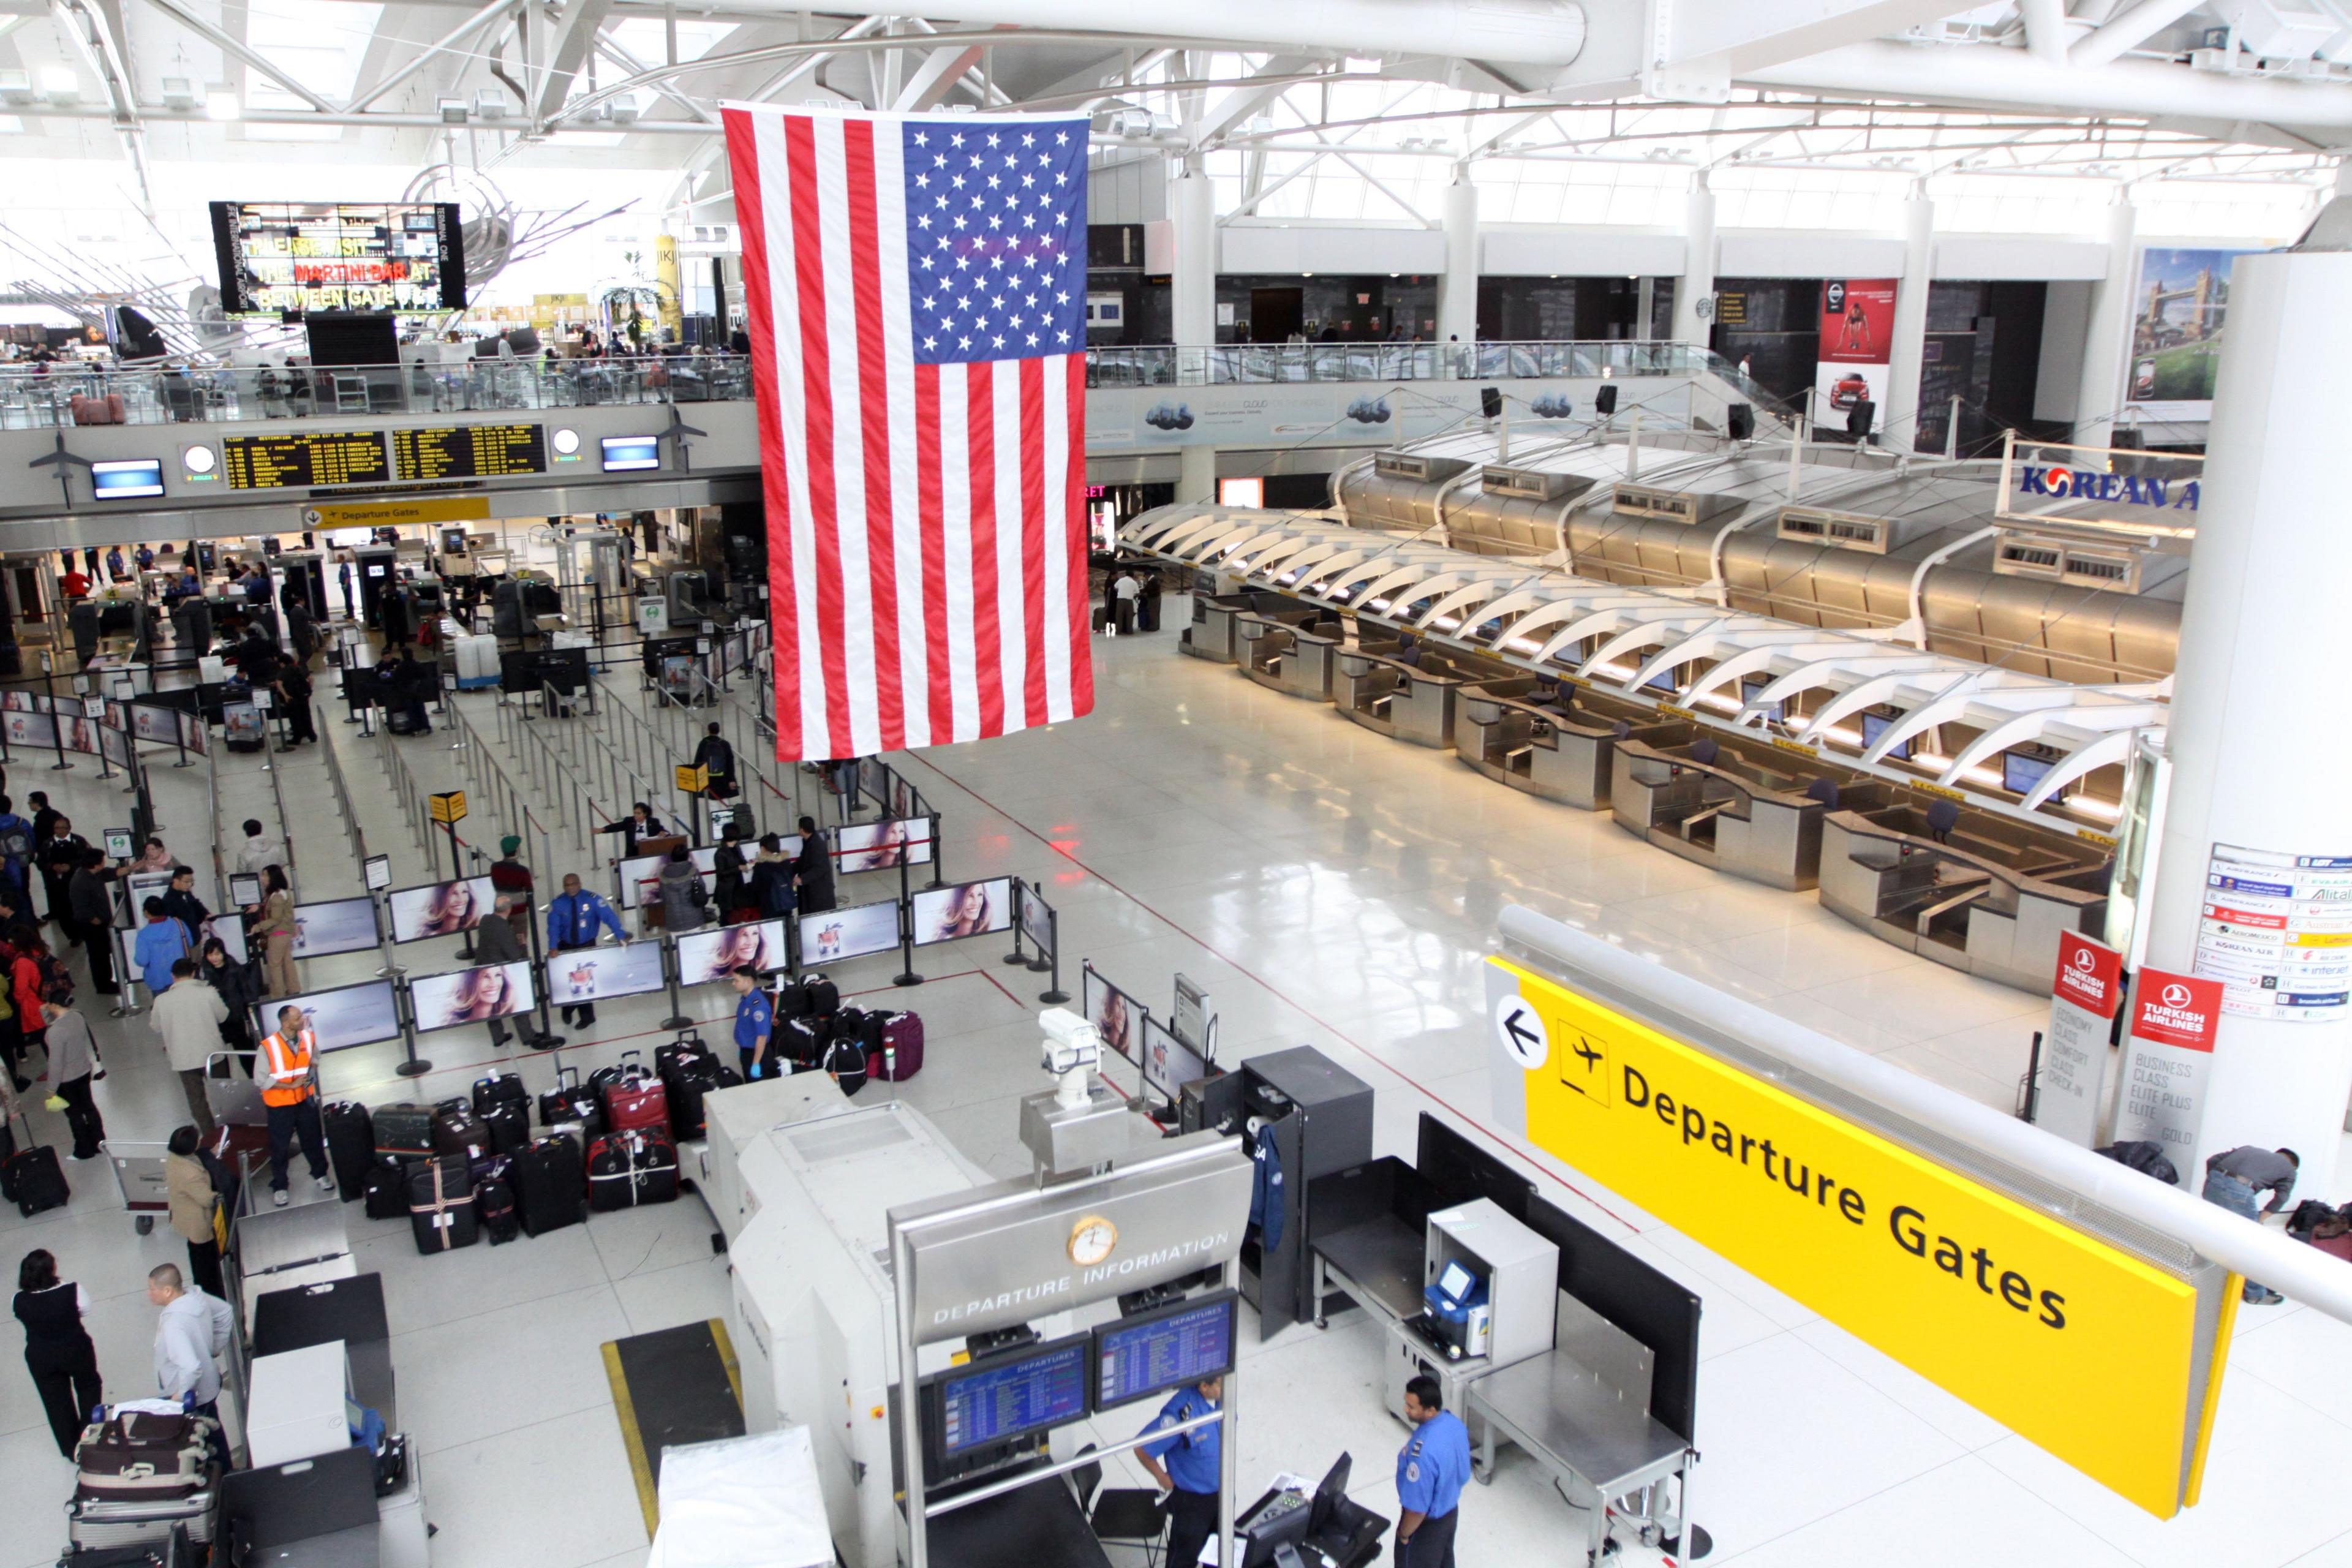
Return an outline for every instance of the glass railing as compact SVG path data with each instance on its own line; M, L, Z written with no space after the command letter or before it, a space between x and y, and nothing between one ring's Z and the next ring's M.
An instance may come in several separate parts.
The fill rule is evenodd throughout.
M1096 348L1087 351L1089 387L1192 384L1242 384L1660 375L1685 376L1709 372L1736 377L1736 370L1706 350L1678 342L1645 339L1545 342L1302 343Z
M434 415L562 408L598 405L747 400L751 396L750 362L745 356L705 354L655 358L472 360L455 363L343 367L164 367L0 366L0 429L113 424L141 425L374 415Z

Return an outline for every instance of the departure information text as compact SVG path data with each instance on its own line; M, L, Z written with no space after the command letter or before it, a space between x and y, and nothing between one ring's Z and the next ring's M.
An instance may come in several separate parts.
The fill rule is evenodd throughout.
M547 466L543 426L536 425L508 425L396 430L391 434L399 477L411 480L486 478L543 473Z
M973 1446L1079 1419L1086 1414L1087 1345L1083 1340L1056 1350L945 1381L941 1391L942 1444L945 1453L954 1455Z
M331 486L387 481L393 477L382 432L362 431L229 437L223 441L223 465L229 487L236 489Z

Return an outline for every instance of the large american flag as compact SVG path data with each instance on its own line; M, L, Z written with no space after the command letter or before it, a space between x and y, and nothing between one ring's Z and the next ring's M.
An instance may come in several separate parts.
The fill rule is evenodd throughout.
M885 114L748 106L724 110L740 232L765 490L781 758L829 759L992 736L1080 716L1092 709L1083 495L1086 119Z

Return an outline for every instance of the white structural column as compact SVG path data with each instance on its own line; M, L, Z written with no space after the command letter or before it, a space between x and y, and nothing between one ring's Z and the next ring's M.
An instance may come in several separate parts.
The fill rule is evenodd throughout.
M1445 189L1444 203L1444 270L1440 282L1436 338L1441 343L1455 339L1465 344L1475 341L1479 262L1479 196L1466 168L1456 168L1454 182Z
M2080 377L2078 381L2074 439L2079 445L2099 447L2111 446L2114 424L2124 395L2131 334L2132 292L2137 268L2136 213L2126 188L2120 190L2107 215L2108 254L2105 275L2091 290Z
M1905 250L1902 274L1898 281L1890 355L1887 405L1880 416L1881 443L1906 451L1917 449L1919 399L1932 274L1933 206L1922 182L1916 184L1903 209Z
M2312 251L2248 255L2236 261L2180 632L2168 739L2172 774L2152 902L2147 963L2163 970L2192 972L2214 846L2294 856L2352 857L2352 731L2339 705L2312 700L2313 649L2352 619L2352 531L2341 526L2342 367L2352 361L2352 253ZM2334 1199L2347 1095L2352 1093L2352 1010L2337 1009L2313 1023L2226 1014L2220 1023L2199 1147L2181 1176L2197 1192L2208 1155L2244 1143L2296 1149L2303 1159L2297 1194ZM2302 991L2343 991L2346 979L2321 967ZM2325 914L2309 922L2321 931L2343 927Z
M1218 246L1212 184L1197 156L1184 158L1168 193L1174 253L1171 284L1173 337L1179 348L1201 348L1215 343L1215 282Z
M1180 466L1174 500L1179 503L1210 504L1217 501L1217 447L1203 444L1179 447Z
M1686 200L1685 232L1686 247L1684 272L1675 288L1673 304L1672 336L1675 341L1706 346L1713 321L1716 259L1716 203L1703 171L1695 175L1693 187Z

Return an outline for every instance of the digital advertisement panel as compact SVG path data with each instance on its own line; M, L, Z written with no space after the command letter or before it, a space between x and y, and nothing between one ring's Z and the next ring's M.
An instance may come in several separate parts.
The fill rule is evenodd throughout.
M562 1005L642 994L663 989L664 982L658 941L647 941L614 946L597 946L551 955L548 961L550 1002Z
M397 1037L400 1030L393 986L389 980L376 980L282 1000L271 998L257 1006L257 1039L278 1029L280 1009L289 1005L300 1010L321 1052L338 1050Z
M1095 1025L1105 1047L1129 1061L1140 1064L1142 1030L1146 1018L1145 1010L1124 992L1089 967L1083 974L1082 1001L1087 1019Z
M379 942L372 901L364 897L297 905L295 910L298 929L291 953L297 958L312 958L375 947Z
M2178 1512L2196 1460L2207 1383L2191 1384L2199 1300L2191 1283L1544 975L1490 958L1487 986L1496 1074L1497 1113L1508 1124L1522 1094L1527 1131L1535 1144L2160 1519Z
M387 897L395 942L413 942L472 931L494 906L495 892L488 876L392 891Z
M802 963L812 965L886 951L899 944L898 906L896 900L887 900L801 917Z
M637 909L667 858L667 853L633 857L618 862L615 903L621 909ZM717 846L711 846L689 850L690 861L706 879L715 874Z
M919 945L1011 929L1013 915L1011 879L1002 878L916 893L912 900L915 942Z
M411 1002L417 1030L424 1032L515 1016L536 1005L530 965L527 961L498 965L488 965L441 973L410 977Z
M778 920L705 930L680 936L676 942L681 986L692 986L726 979L743 965L763 973L786 967L784 921Z
M1853 409L1865 401L1873 405L1872 433L1882 431L1888 383L1897 279L1827 279L1822 286L1813 419L1815 426L1843 430Z
M2209 420L2228 301L2231 264L2242 250L2147 247L2140 252L2134 289L2130 349L2124 397L2126 404L2147 416L2163 419Z
M843 874L929 863L932 854L929 819L891 818L871 823L845 825L835 831L835 851L838 871Z

